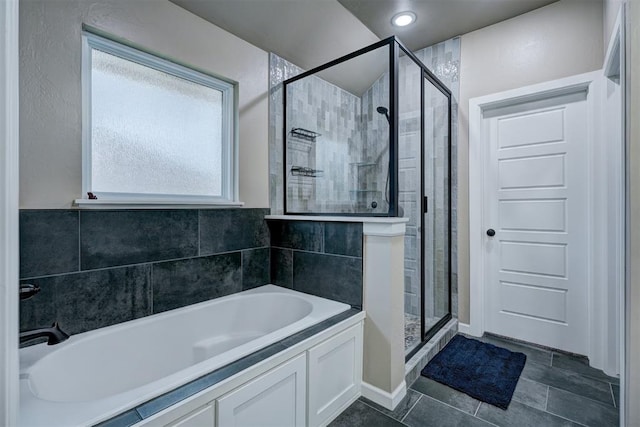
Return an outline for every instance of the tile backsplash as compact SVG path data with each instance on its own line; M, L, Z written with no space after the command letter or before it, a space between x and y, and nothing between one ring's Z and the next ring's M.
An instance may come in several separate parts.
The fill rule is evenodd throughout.
M363 225L358 223L270 220L269 225L271 236L271 277L272 283L303 292L335 300L361 308L363 303L362 234Z
M20 282L38 284L42 292L20 304L20 330L51 325L56 319L67 333L75 334L234 293L270 282L270 237L264 217L269 209L219 209L211 210L177 209L173 210L119 210L115 211L41 210L25 210L20 212Z
M24 210L20 212L20 282L40 285L41 293L20 303L20 330L49 326L56 320L68 334L76 334L239 292L269 283L344 302L358 308L362 308L362 223L299 221L264 220L270 209L175 209L171 210Z

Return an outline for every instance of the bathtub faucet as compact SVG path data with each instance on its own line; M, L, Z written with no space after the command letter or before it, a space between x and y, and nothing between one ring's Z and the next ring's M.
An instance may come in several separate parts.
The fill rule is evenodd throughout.
M59 328L58 322L54 322L50 328L43 328L30 330L19 333L19 340L22 345L22 343L38 338L45 337L49 338L48 339L47 345L53 345L58 344L68 339L69 335L67 334Z

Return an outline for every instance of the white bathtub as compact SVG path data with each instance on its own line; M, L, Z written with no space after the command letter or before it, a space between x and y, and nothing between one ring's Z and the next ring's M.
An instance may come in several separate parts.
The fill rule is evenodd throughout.
M20 349L20 425L84 425L97 423L164 393L310 326L349 309L348 305L271 285L267 285L248 291L73 336L65 342L54 346L43 344Z

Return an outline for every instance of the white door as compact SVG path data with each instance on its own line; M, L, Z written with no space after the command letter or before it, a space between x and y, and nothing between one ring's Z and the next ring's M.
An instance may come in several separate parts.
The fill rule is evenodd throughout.
M588 354L588 187L588 124L587 91L498 108L485 112L485 173L483 197L485 236L485 328L489 332L580 354Z

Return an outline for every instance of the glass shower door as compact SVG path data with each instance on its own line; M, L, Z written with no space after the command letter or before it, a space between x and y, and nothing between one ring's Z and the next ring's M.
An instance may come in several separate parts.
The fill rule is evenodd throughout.
M450 319L451 313L450 272L451 268L450 259L450 211L450 102L449 95L440 89L438 85L425 74L423 80L423 127L424 131L423 154L423 225L422 229L423 255L423 282L424 290L423 319L426 341L438 330L442 324Z

